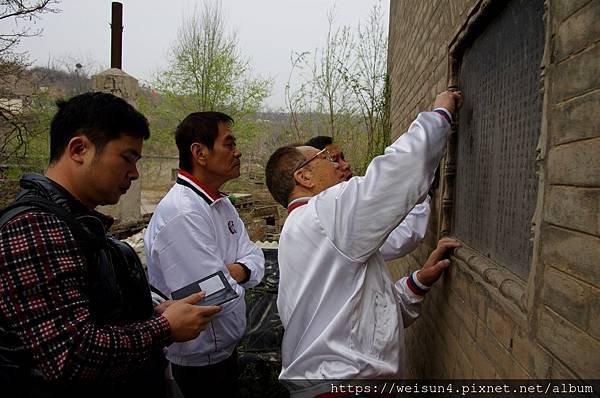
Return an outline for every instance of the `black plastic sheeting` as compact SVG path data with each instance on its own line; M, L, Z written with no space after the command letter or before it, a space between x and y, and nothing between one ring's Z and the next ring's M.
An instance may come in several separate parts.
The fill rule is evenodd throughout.
M238 346L240 373L240 392L242 397L289 397L287 390L278 381L278 376L281 369L281 344L284 330L277 312L276 304L279 278L279 271L277 259L277 249L263 249L265 260L265 272L262 282L254 288L247 290L245 295L247 307L247 324L246 333Z

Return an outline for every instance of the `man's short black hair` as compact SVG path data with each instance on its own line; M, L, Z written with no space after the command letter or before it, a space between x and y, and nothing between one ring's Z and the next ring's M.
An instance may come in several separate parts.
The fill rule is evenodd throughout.
M270 156L265 169L266 183L269 191L275 200L283 206L287 207L291 193L296 185L294 178L294 169L305 160L305 156L296 148L300 145L295 144L293 145L285 146L278 149Z
M89 92L72 97L66 101L62 100L57 101L58 111L53 117L50 128L50 164L58 161L63 154L70 140L79 133L84 135L94 144L97 154L101 153L107 143L124 135L139 138L148 139L150 135L147 119L131 105L124 100L109 93L95 92Z
M177 127L175 133L176 144L178 148L179 156L179 167L185 171L192 172L192 156L190 148L193 143L200 143L206 146L210 150L212 150L217 136L219 123L224 123L231 127L235 121L229 116L220 112L195 112L188 115Z
M317 136L312 138L305 142L305 146L310 146L320 150L324 150L327 145L331 145L333 142L332 137L328 136Z

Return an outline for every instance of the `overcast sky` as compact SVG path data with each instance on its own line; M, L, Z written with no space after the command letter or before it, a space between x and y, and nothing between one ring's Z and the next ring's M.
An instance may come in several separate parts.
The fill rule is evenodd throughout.
M222 0L228 27L237 31L242 53L251 58L255 74L272 77L275 81L272 96L265 101L268 107L275 109L284 106L284 89L290 70L290 51L312 51L323 44L327 30L327 11L334 5L334 0ZM35 25L43 29L42 36L24 39L21 49L28 51L35 64L45 66L54 59L61 59L99 66L108 67L110 63L110 34L111 0L61 0L59 7L62 11L57 14L44 14ZM150 81L154 73L165 66L169 47L175 39L184 16L192 11L199 0L122 0L124 25L123 38L123 70L144 82ZM385 10L387 24L389 0L338 0L335 5L338 23L354 26L361 20L365 21L373 5L380 2ZM3 24L2 29L6 32L7 26Z

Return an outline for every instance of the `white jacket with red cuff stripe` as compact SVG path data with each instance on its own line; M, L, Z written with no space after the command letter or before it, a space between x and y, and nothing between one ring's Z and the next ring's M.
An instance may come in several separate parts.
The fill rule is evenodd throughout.
M415 205L425 199L444 149L450 130L449 117L437 111L420 113L407 132L386 149L384 154L371 162L364 177L356 177L328 189L313 197L297 199L287 207L292 209L283 227L279 244L279 260L280 276L278 308L285 330L282 348L282 368L280 379L293 390L312 389L315 379L351 379L400 378L403 373L404 347L404 328L419 316L422 297L409 289L406 277L394 283L385 264L382 246ZM392 258L394 247L400 252L402 245L388 244L386 258Z

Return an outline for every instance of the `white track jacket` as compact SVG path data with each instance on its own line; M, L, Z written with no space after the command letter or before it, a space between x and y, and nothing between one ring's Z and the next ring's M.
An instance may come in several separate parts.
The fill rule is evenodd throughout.
M183 366L202 366L221 362L229 357L246 330L246 307L244 299L244 288L253 287L261 281L264 273L264 257L262 251L250 241L243 223L234 207L225 195L212 193L197 180L187 173L180 171L176 183L157 206L144 236L145 248L150 283L167 295L176 290L217 271L223 271L232 287L240 295L237 299L223 304L221 312L213 316L209 327L195 339L184 343L173 343L168 347L167 360ZM229 274L225 264L241 262L251 270L251 278L242 287Z
M332 379L399 378L403 375L404 342L404 328L419 316L422 298L408 289L405 278L393 283L383 257L391 259L402 250L402 244L394 246L393 241L382 247L390 234L403 220L415 205L424 200L443 152L450 129L450 123L436 111L420 113L407 131L370 164L364 177L356 177L328 189L313 197L294 200L288 208L292 210L283 227L279 244L280 283L277 305L285 330L282 348L282 368L280 379L293 390L313 387L317 380Z

